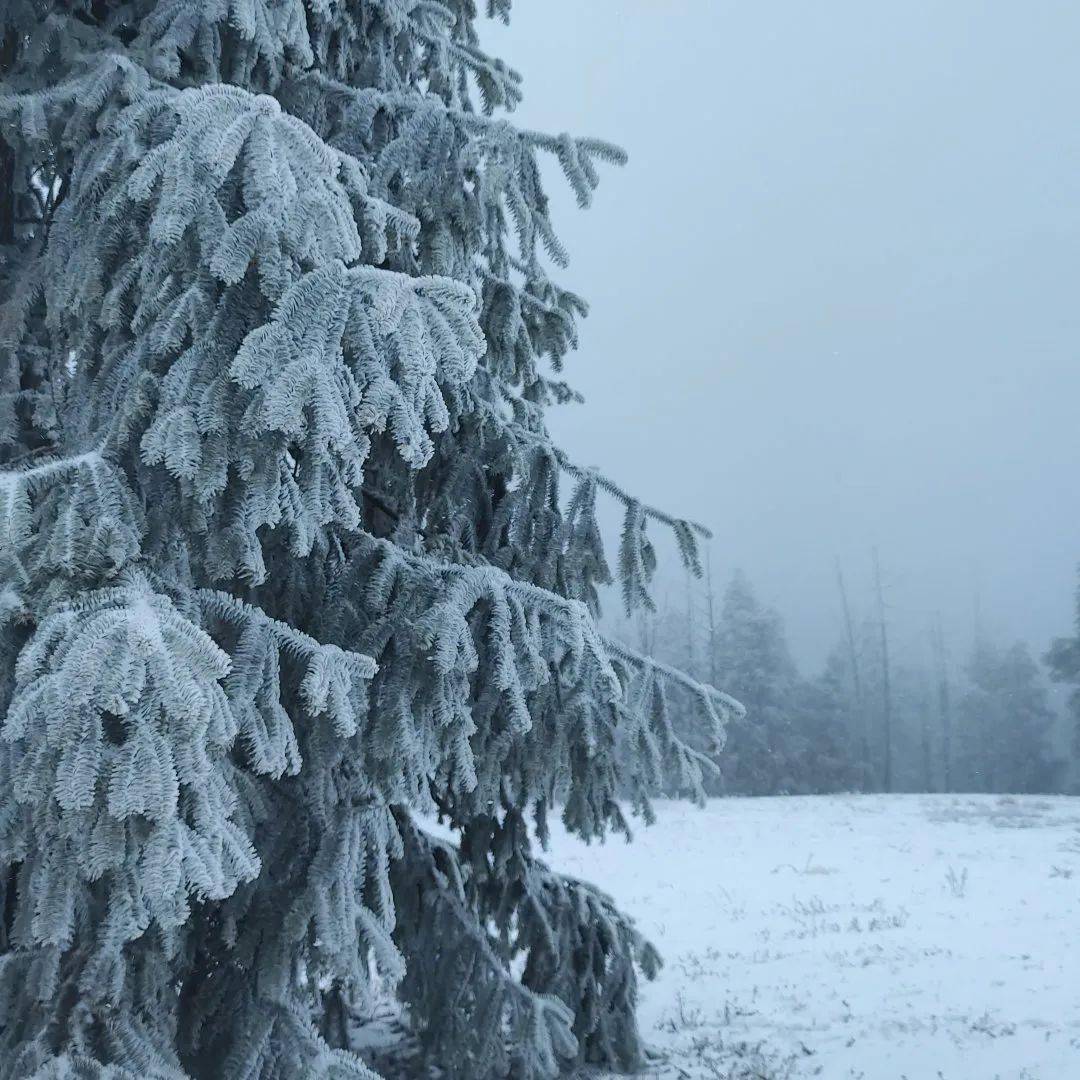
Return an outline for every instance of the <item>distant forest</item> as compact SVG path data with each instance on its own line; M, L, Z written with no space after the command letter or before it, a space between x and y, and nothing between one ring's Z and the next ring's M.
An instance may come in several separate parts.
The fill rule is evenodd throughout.
M699 737L692 699L671 701L671 721L683 736L715 761L718 770L707 782L708 794L755 795L878 792L1080 793L1080 648L1080 611L1076 635L1056 639L1044 655L1023 643L997 638L976 625L967 641L947 641L939 617L928 619L922 658L894 647L875 551L873 589L869 597L850 598L841 567L836 566L837 604L842 626L820 672L802 673L791 655L781 614L760 601L746 575L738 570L721 590L708 572L701 581L688 578L684 596L620 624L619 633L636 647L733 694L746 706L746 716L729 722L726 746L719 755ZM1055 682L1074 686L1069 697L1054 692Z

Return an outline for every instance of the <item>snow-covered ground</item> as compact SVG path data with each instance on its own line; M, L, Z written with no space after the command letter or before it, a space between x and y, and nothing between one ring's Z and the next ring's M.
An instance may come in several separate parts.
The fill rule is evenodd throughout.
M674 1080L775 1080L816 1076L834 1080L1068 1080L1080 1077L1080 798L911 795L713 800L704 811L679 803L657 803L658 824L637 829L632 847L619 840L589 847L554 830L549 860L554 867L593 881L612 894L660 949L667 962L657 981L643 986L640 1014L645 1035L665 1056L646 1076Z

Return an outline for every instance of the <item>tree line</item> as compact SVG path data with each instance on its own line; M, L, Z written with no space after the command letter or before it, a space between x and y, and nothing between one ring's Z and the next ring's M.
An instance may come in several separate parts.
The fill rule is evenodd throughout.
M1023 643L999 639L978 626L965 644L947 641L939 614L929 619L922 657L894 649L875 551L873 589L856 614L840 566L836 570L840 630L819 672L803 673L793 658L782 616L760 599L747 575L737 570L722 591L714 589L711 573L700 583L688 580L684 598L624 624L620 630L645 651L735 695L746 707L746 716L733 718L707 790L714 795L769 795L841 792L953 792L1044 793L1071 791L1080 742L1080 688L1068 702L1078 730L1073 746L1061 746L1051 681L1080 683L1080 620L1076 637L1057 639L1043 658ZM692 705L674 701L672 723L693 744L695 721Z

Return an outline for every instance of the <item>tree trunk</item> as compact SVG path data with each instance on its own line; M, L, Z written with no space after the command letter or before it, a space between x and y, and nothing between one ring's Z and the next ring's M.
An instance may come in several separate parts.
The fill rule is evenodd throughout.
M709 635L709 662L708 666L710 685L715 687L719 686L717 666L717 628L715 614L713 580L711 570L711 549L706 546L706 566L708 627Z
M943 785L943 791L950 792L953 788L952 763L952 738L951 707L948 682L945 648L940 611L936 615L934 631L932 637L936 659L938 682L938 700L942 731Z
M14 150L0 134L0 245L12 245L16 238L15 224L16 218L16 160ZM3 37L0 41L0 84L4 81L12 70L17 54L17 36L13 27L0 27Z
M693 595L693 580L691 572L687 568L686 575L686 626L687 644L686 667L687 672L697 678L701 676L696 663L695 630Z
M867 788L871 771L869 739L863 695L862 681L851 615L839 558L836 558L836 575L843 611L853 687L853 701L857 731L860 745L861 767L861 785L864 791Z
M931 707L931 692L926 682L921 679L922 683L918 698L921 720L922 785L925 792L932 792L935 788L933 771L929 712Z
M888 646L878 552L876 546L873 550L873 560L875 583L879 621L882 661L884 752L883 787L886 792L892 792L893 786L892 708Z

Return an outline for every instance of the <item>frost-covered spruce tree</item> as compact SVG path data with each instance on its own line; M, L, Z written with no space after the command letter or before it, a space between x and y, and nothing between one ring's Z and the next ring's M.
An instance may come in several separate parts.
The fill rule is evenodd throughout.
M731 700L601 638L596 588L615 576L630 606L647 602L650 518L675 528L685 560L696 567L694 528L643 506L550 444L543 410L573 395L558 375L585 306L544 270L566 258L549 220L537 157L553 153L583 205L591 198L598 162L622 160L605 142L517 130L495 114L518 101L518 76L479 50L473 0L9 0L0 9L0 803L0 1078L372 1077L350 1046L352 1019L376 987L396 986L421 1052L448 1077L550 1077L575 1060L636 1065L635 964L649 971L656 957L602 892L547 870L529 844L554 807L583 838L626 827L614 795L628 790L640 812L666 767L700 788L700 759L674 735L664 708L665 684L694 695L718 740ZM626 504L616 573L606 564L593 508L601 491ZM422 823L439 814L457 841L437 840ZM489 0L489 14L507 17L510 0Z

